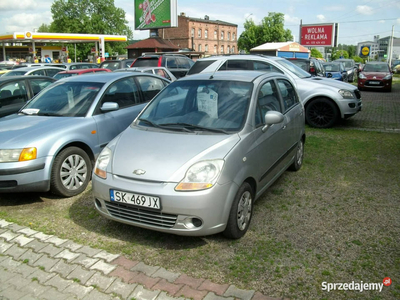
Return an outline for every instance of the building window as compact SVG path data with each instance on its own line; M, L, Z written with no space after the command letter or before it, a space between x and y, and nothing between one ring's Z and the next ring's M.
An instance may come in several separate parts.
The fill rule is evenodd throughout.
M200 43L198 46L198 51L201 52L202 50L202 45Z
M198 31L198 38L201 38L202 34L202 30L200 28Z
M235 47L233 46L231 50L231 54L232 52L234 55L235 51Z
M224 31L221 31L221 40L225 39L224 38Z
M221 54L225 53L224 52L224 46L222 44L220 51Z
M206 44L205 47L205 52L208 52L208 44Z
M231 33L229 31L227 34L227 38L229 41L231 37Z
M204 32L205 36L206 40L208 37L208 30L205 30L205 34Z
M214 45L214 53L217 53L217 45Z
M191 37L195 37L194 36L195 29L193 27L191 30Z
M231 47L227 46L227 51L228 55L230 52L230 48Z
M214 39L217 39L217 31L214 31Z
M236 36L234 32L232 35L232 40L235 40L236 38Z

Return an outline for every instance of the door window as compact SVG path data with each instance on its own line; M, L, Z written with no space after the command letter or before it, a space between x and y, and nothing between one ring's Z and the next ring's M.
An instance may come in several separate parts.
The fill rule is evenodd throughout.
M281 105L279 98L279 94L275 84L273 80L271 80L262 85L261 89L258 93L258 99L256 111L255 122L256 127L264 124L264 118L265 114L269 111L275 111L282 112Z
M38 94L38 93L49 85L53 83L53 81L42 78L42 79L37 78L39 79L34 79L30 80L30 84L32 88L33 94L34 95Z
M114 102L118 104L119 108L123 108L131 106L140 103L140 98L138 90L133 78L125 78L114 83L109 87L103 98L101 102L102 104L106 102Z
M18 81L20 82L15 82L6 84L1 87L0 90L0 107L1 107L17 103L22 103L27 101L27 93L24 81Z
M286 112L299 103L299 100L295 91L293 87L289 81L281 79L279 79L278 82L278 86L283 100L284 108L284 112Z
M149 101L163 89L167 84L162 80L161 79L148 76L137 76L136 78L142 91L144 97L144 101Z

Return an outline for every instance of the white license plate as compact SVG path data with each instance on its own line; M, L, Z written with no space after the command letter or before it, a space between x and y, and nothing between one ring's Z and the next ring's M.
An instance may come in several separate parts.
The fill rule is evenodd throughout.
M370 81L369 84L374 85L378 85L381 83L377 81Z
M159 197L126 192L114 190L110 190L110 197L111 201L129 204L145 208L156 209L160 210L161 208L161 201Z

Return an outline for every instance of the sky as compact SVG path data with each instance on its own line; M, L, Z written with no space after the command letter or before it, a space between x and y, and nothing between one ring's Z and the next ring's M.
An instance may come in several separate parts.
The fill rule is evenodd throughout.
M184 12L188 17L201 18L207 15L213 20L221 20L238 25L238 38L244 29L243 25L246 19L251 19L257 24L261 24L261 20L270 12L283 13L285 18L285 28L291 30L294 39L298 42L300 21L305 25L310 24L339 23L339 44L355 45L359 42L372 41L375 35L382 37L391 36L394 27L394 37L400 37L400 0L366 0L362 1L348 0L337 0L333 1L319 0L281 0L277 1L255 0L244 1L240 0L178 0L178 14ZM50 24L52 20L51 7L54 0L19 0L15 2L7 0L0 0L0 34L15 32L33 31L43 24ZM126 19L134 33L134 39L144 39L149 37L149 31L134 31L134 0L114 0L115 6L124 9L126 13Z

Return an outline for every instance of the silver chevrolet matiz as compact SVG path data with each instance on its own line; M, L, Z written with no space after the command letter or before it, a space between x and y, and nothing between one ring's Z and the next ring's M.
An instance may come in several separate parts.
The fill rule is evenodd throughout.
M283 74L251 71L225 71L227 72L204 73L182 78L172 83L163 90L147 105L130 126L107 145L97 159L93 174L94 205L103 216L116 221L153 230L180 235L201 236L222 232L228 238L238 239L244 235L249 227L253 212L254 203L273 182L288 168L296 171L302 168L305 138L305 123L304 108L291 80Z

